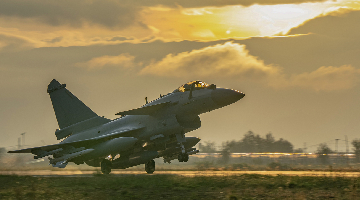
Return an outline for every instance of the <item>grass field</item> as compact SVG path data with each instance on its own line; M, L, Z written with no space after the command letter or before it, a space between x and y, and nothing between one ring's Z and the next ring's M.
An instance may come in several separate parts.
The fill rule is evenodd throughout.
M20 176L0 176L0 199L149 199L246 199L360 199L360 178L330 177L308 177L286 176L268 176L253 174L247 174L239 176L209 177L200 176L192 177L185 177L173 175L103 175L94 174L92 177L42 177Z

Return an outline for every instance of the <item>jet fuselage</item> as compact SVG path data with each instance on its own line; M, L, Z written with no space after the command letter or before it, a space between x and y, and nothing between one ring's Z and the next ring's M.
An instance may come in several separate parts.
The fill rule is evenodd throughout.
M155 169L154 158L163 157L165 163L177 158L180 162L187 162L189 156L198 152L194 147L201 139L194 137L185 137L185 133L195 130L201 127L200 115L236 102L246 95L233 89L218 88L214 85L209 85L201 81L192 81L181 86L172 92L146 104L139 108L116 113L122 117L112 120L99 116L90 109L67 89L65 84L61 84L54 79L49 85L47 91L50 95L57 120L60 128L54 133L58 139L66 138L58 144L12 151L9 153L32 153L36 159L51 155L50 162L54 167L65 168L69 161L78 164L84 163L96 167L101 166L102 173L110 173L112 168L125 168L145 163L145 170L151 174Z

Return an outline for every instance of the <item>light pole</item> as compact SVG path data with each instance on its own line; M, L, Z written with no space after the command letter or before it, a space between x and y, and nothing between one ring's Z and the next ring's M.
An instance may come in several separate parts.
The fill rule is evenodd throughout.
M341 139L335 139L335 152L338 153L338 141Z
M22 138L22 145L24 148L25 144L25 136L26 132L22 133L21 132Z

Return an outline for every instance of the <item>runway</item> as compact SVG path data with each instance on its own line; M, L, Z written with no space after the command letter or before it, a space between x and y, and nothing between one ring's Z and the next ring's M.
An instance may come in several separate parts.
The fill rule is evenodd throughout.
M277 176L277 175L292 176L314 176L337 177L360 177L360 172L335 172L313 171L155 171L153 175L172 175L192 177L197 176L237 176L245 174L255 174ZM95 171L65 170L29 170L27 171L0 171L0 175L7 175L30 176L38 176L55 177L59 176L76 177L86 177L93 176L100 173L99 171ZM134 175L149 175L144 171L140 171L112 170L111 175L119 176Z

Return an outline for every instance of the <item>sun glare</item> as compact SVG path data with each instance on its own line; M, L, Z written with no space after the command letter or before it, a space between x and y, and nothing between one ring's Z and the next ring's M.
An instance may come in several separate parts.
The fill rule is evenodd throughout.
M260 30L261 34L266 36L275 34L280 33L284 34L292 28L297 26L301 24L307 20L316 17L324 11L315 6L301 5L293 5L284 5L262 6L254 6L254 14L260 16L257 19L257 23Z
M232 29L241 29L244 25L252 27L258 29L259 35L254 36L270 36L281 33L283 34L287 33L290 29L299 25L305 21L309 19L313 18L325 12L326 6L322 4L302 4L266 5L255 5L248 7L231 7L228 11L228 19L224 19L226 23L231 24Z

